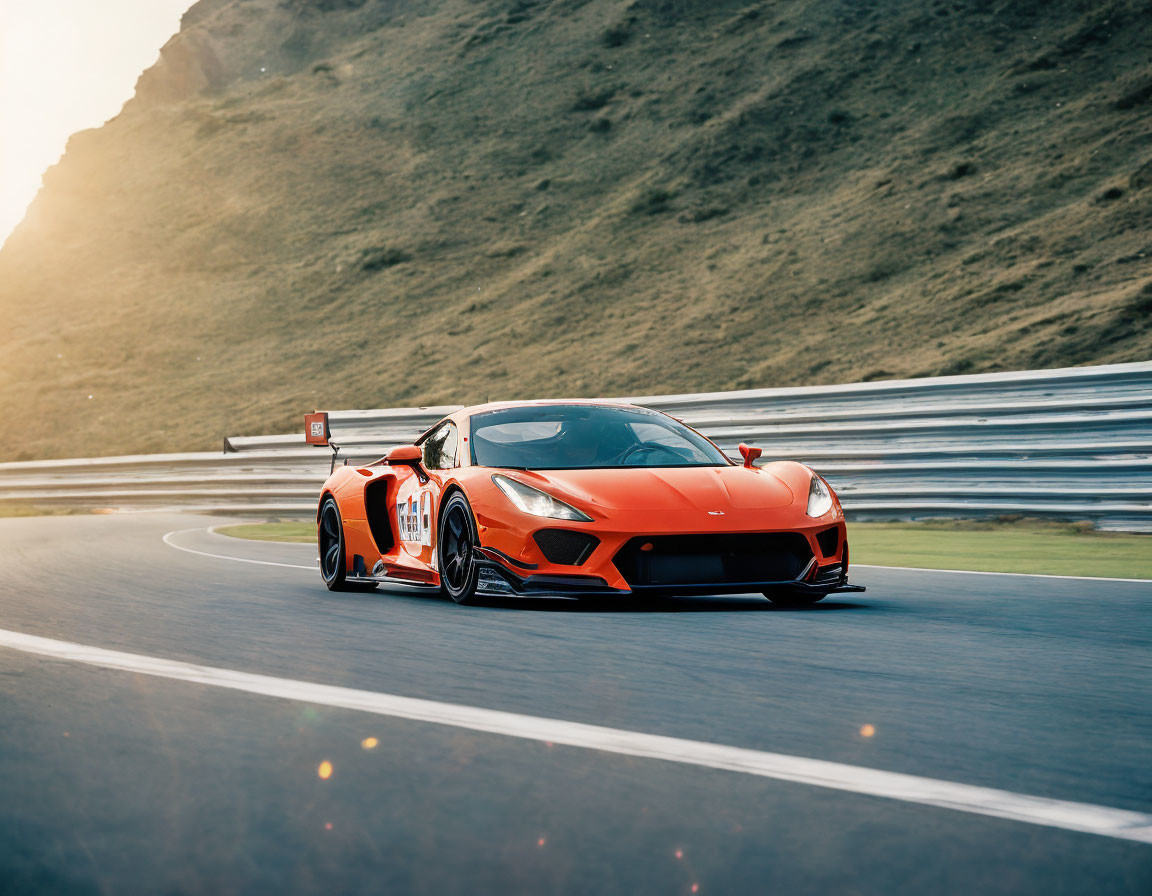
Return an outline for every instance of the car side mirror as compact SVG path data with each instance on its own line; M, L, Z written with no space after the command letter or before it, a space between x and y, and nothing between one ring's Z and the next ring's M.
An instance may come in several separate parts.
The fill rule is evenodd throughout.
M410 465L422 462L422 452L419 446L413 445L397 446L390 450L385 457L386 461L391 465Z
M744 443L739 443L739 450L744 460L744 466L747 468L752 468L754 463L762 454L762 448L754 447Z
M427 481L427 476L422 466L423 454L422 449L415 445L397 446L390 450L385 457L386 462L391 466L406 465L412 467L421 481Z

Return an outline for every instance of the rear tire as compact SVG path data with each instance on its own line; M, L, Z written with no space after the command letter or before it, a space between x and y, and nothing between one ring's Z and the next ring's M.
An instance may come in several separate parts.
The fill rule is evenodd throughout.
M467 499L462 492L457 491L452 493L442 508L439 520L437 543L437 560L442 592L458 604L475 603L479 571L476 562L476 547L478 540L476 524Z
M338 506L334 498L329 495L322 504L319 517L318 532L318 545L321 574L328 590L336 592L359 592L375 590L375 583L347 583L347 571L344 534Z
M791 593L782 591L780 592L763 592L764 596L775 606L784 607L798 607L809 606L818 602L828 595L822 594Z

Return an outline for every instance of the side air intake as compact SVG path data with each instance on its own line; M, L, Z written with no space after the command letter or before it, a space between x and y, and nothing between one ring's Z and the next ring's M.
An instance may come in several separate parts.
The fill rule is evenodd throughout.
M381 553L386 553L394 547L395 541L391 523L391 516L389 512L388 489L390 478L382 477L367 484L365 495L365 504L367 520L373 540Z

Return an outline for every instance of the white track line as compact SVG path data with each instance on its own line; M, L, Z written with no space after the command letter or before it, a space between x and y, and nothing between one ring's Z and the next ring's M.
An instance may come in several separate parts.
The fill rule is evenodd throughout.
M212 558L229 560L253 564L287 568L301 569L313 572L317 571L318 566L306 566L245 558L202 551L180 545L171 540L172 536L178 535L188 532L200 532L212 530L198 527L194 528L173 531L166 533L162 538L163 542L173 548L190 553Z
M933 572L991 576L1005 576L1071 580L1135 583L1152 583L1152 579L1060 575L968 570L927 568L918 567L873 565L852 562L850 567L866 569L903 570L922 572Z
M507 736L735 772L1091 834L1152 844L1152 814L1013 793L1006 791L781 754L420 699L253 674L133 654L0 630L0 646L23 652L117 670L151 675L240 691Z
M1020 573L891 566L851 563L852 568L870 569L899 570L997 576L1011 576L1020 577L1133 583L1152 583L1152 579L1141 579ZM209 557L263 565L302 569L315 572L317 567L312 567L243 558L234 556L217 554L196 550L179 545L170 540L171 536L196 531L206 531L216 535L215 527L197 528L171 531L163 536L163 541L171 547L191 553Z

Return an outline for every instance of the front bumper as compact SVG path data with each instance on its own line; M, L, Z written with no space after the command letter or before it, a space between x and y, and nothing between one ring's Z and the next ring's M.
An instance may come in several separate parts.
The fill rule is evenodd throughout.
M787 593L824 594L862 591L847 582L848 554L846 526L838 507L818 520L790 507L765 510L727 508L718 516L691 508L673 513L598 509L595 522L556 521L522 514L502 498L497 503L473 502L479 532L483 592L502 594L602 595Z
M674 585L647 585L621 589L612 587L603 578L589 575L522 574L513 571L500 562L486 557L477 561L479 568L478 592L487 595L522 596L599 597L656 596L686 596L759 593L767 592L826 595L833 593L860 593L866 590L864 586L849 584L846 575L842 575L836 580L816 583L794 579L773 581L697 583Z

